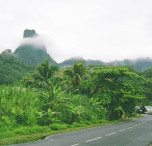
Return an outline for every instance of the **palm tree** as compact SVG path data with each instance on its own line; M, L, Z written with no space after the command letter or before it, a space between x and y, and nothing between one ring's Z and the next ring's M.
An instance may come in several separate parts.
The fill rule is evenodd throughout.
M43 81L47 84L49 84L49 79L53 77L54 73L59 69L55 66L51 66L50 68L48 60L45 60L45 62L41 64L41 65L36 68L36 73L34 77L34 80L41 81Z
M64 76L68 79L72 81L72 85L75 86L79 85L79 84L82 80L84 76L85 74L86 76L87 70L85 66L84 66L83 62L79 62L75 64L74 63L73 67L68 69L64 71Z

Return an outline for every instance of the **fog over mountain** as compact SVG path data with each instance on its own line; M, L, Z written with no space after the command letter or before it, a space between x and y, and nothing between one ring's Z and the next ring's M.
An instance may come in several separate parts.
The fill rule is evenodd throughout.
M33 29L25 29L23 35L23 39L21 39L20 44L12 54L12 51L10 49L6 49L2 54L7 54L7 55L11 54L12 55L16 58L22 62L23 62L26 64L34 67L41 64L42 63L46 60L48 60L50 64L51 65L55 65L59 67L64 68L70 66L71 66L75 63L83 60L85 65L89 66L92 65L97 66L104 65L119 66L123 66L130 65L136 68L137 69L142 71L152 66L152 59L147 57L143 58L131 59L125 59L121 61L116 60L107 63L100 60L86 59L79 57L74 57L67 59L60 63L58 63L51 57L55 55L53 53L51 54L47 53L47 50L44 39L42 39L41 35L40 35Z
M130 59L125 59L121 61L114 61L107 63L108 65L119 66L123 66L130 65L141 71L143 71L152 66L152 58L146 57L148 58L144 58Z
M27 29L25 31L24 29L23 37L23 41L22 39L21 43L16 49L13 54L15 57L27 64L32 66L36 66L39 65L46 60L48 60L51 65L57 65L57 64L50 56L47 52L46 47L39 35L37 34L35 30L31 30Z

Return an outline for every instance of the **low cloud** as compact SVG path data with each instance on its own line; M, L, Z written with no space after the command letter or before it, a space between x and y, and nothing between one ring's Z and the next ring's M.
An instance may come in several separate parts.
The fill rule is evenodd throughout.
M35 37L29 38L23 38L20 43L20 45L33 45L38 47L43 46L45 46L43 39L39 36Z

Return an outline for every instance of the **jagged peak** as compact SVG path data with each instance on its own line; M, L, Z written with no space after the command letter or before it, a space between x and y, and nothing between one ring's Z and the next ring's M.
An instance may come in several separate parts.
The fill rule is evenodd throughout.
M30 30L31 29L25 29L24 31L23 38L30 38L38 36L38 35L34 29Z

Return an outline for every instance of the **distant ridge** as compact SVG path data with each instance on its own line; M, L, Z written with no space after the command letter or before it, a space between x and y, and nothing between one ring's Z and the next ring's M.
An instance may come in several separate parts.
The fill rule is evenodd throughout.
M92 59L86 60L82 58L77 58L79 57L75 58L68 59L59 64L60 67L67 68L65 67L71 66L75 63L80 61L83 60L85 65L88 66L92 66L90 65L97 66L103 65L118 66L128 66L128 65L132 66L140 71L143 71L150 67L152 67L152 58L147 58L149 57L145 58L129 59L125 59L121 61L114 61L107 63L105 63L99 60L90 60Z
M137 69L141 71L143 71L152 66L152 58L146 57L148 58L144 58L130 59L125 59L122 61L113 61L109 63L106 64L108 65L119 66L123 66L130 65Z
M71 66L76 63L82 61L84 62L84 65L88 66L92 65L97 66L104 64L105 63L99 60L90 60L92 59L86 60L85 59L78 57L74 57L69 59L68 59L59 64L60 67L65 68L69 66Z

